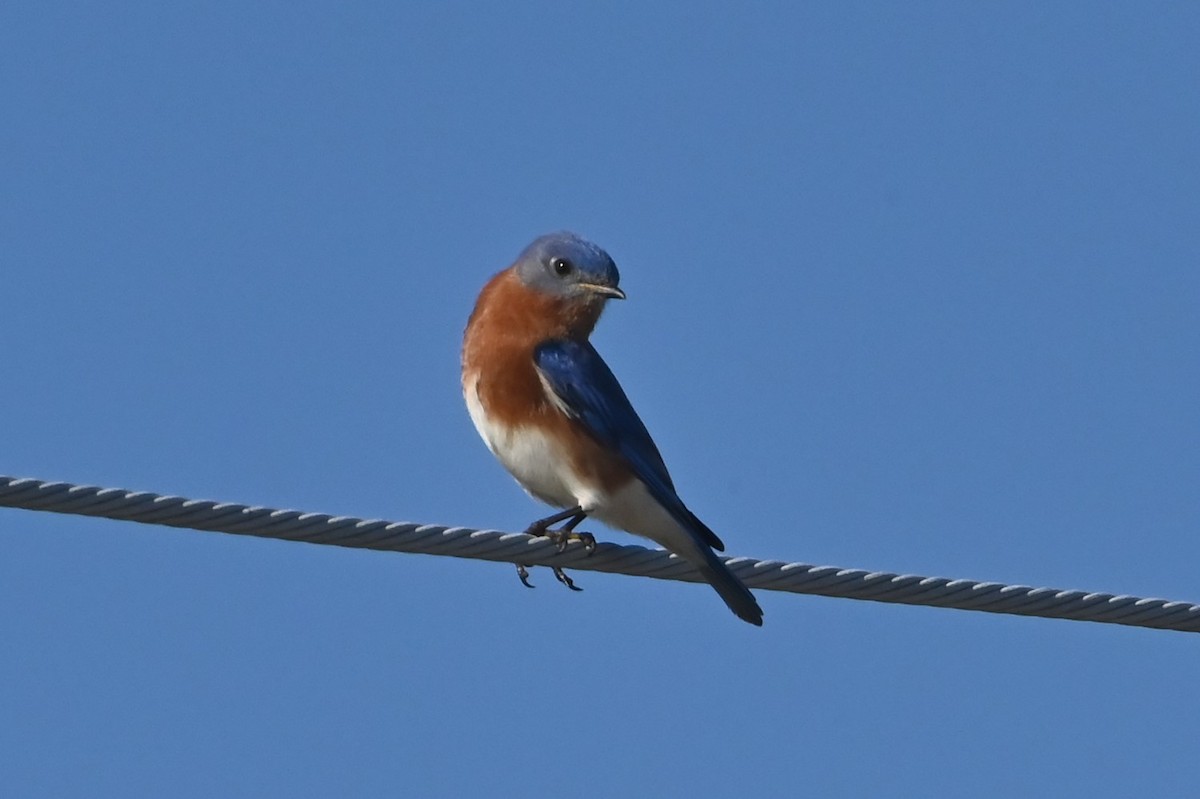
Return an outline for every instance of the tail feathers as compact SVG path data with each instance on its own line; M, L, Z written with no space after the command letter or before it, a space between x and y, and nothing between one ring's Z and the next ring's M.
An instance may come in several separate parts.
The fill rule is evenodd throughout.
M701 547L705 556L702 562L696 564L699 571L718 593L733 613L748 623L762 627L763 613L752 593L708 547Z

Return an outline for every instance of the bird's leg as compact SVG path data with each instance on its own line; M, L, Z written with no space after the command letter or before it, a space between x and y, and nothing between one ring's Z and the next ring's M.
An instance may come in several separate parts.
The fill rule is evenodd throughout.
M587 515L583 512L582 507L578 505L534 522L526 528L525 533L534 536L544 536L550 526L564 520L571 519L568 523L569 527L563 526L570 529ZM578 520L573 519L578 516Z
M582 542L589 554L594 551L596 545L595 538L589 533L573 533L574 528L589 515L579 505L571 508L534 522L525 530L526 534L547 537L556 543L559 552L563 552L570 541L575 540ZM547 529L552 525L565 520L565 524L557 530L552 531Z

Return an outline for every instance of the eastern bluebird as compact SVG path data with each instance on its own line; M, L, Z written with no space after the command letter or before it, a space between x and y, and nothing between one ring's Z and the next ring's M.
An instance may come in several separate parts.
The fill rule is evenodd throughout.
M541 236L525 249L512 266L494 276L482 290L465 331L462 355L462 386L471 418L492 453L532 496L563 511L533 523L526 533L553 536L561 547L574 538L594 547L592 536L572 532L584 518L591 515L610 526L650 539L693 564L738 617L754 625L762 625L762 612L753 595L712 551L725 549L721 540L682 503L657 448L615 377L588 339L609 299L624 299L615 262L600 247L574 234L563 232ZM556 576L573 589L572 581L556 568ZM565 521L560 530L548 532L549 526ZM527 576L524 567L518 567L523 582Z

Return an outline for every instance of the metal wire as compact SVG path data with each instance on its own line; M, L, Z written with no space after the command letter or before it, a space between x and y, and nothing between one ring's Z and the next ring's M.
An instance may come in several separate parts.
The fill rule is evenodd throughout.
M568 568L690 582L704 581L689 563L663 550L601 543L590 556L575 542L562 553L548 539L525 534L308 513L82 485L0 476L0 506L321 544ZM1200 633L1200 604L1132 596L901 574L738 557L725 559L732 571L751 588L883 602L1095 622Z

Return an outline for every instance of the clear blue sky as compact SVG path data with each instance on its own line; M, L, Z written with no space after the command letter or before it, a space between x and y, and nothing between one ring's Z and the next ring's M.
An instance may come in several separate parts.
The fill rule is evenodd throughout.
M543 512L492 462L460 402L457 358L461 331L478 288L538 233L568 227L601 242L619 263L630 300L609 310L595 338L662 448L683 496L737 555L1200 600L1200 7L1193 3L995 3L651 4L601 10L587 4L215 3L70 4L9 1L0 12L0 333L0 473L371 517L519 530ZM740 624L705 587L579 573L583 594L570 594L539 569L528 592L507 565L345 550L0 509L0 794L7 796L796 795L904 794L1182 796L1196 791L1200 636L764 593L765 628Z

